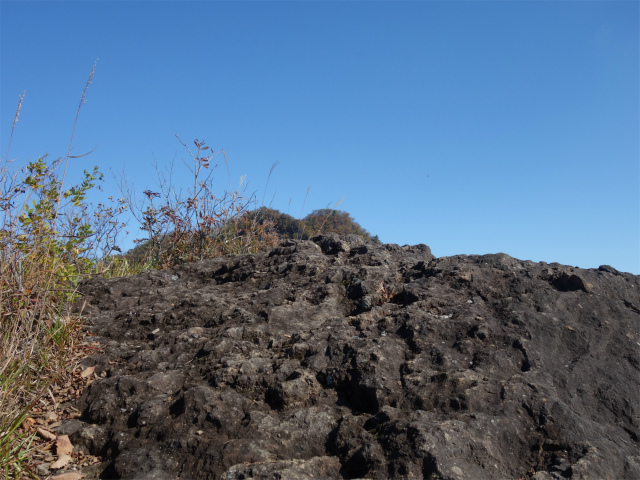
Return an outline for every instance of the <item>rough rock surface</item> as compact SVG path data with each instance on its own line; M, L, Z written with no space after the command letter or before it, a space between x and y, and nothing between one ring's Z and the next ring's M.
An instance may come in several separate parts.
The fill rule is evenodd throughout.
M264 254L226 257L121 279L93 279L82 287L96 338L107 346L103 354L85 360L100 376L77 402L84 416L62 426L75 445L107 459L103 478L175 479L316 478L536 479L640 479L640 336L640 278L605 266L590 270L514 259L504 254L434 258L427 246L367 245L357 237L328 235L308 241L289 241Z

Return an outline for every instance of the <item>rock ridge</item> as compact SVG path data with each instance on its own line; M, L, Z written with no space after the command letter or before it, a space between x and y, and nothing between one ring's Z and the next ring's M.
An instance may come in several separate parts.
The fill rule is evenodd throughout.
M101 478L175 479L314 478L536 479L640 479L640 277L605 266L589 269L519 260L504 254L434 257L427 246L374 245L357 236L320 235L305 241L289 240L265 253L224 257L122 279L92 279L81 286L82 302L96 340L106 345L103 353L85 359L83 367L94 366L97 378L76 403L83 417L64 423L61 429L79 449L107 459Z

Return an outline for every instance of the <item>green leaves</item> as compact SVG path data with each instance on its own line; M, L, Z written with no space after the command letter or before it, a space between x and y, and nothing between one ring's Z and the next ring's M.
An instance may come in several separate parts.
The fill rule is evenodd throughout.
M114 250L116 233L125 226L117 221L117 217L126 210L124 206L111 207L100 204L95 207L87 201L88 196L104 178L96 166L91 171L84 170L80 182L65 188L59 170L61 159L49 163L44 155L25 166L22 171L23 175L16 185L3 191L3 210L4 220L0 235L2 248L11 251L27 264L34 262L32 269L52 274L51 291L62 301L69 300L65 292L76 284L81 276L91 272L95 265L95 259L88 255L108 255Z

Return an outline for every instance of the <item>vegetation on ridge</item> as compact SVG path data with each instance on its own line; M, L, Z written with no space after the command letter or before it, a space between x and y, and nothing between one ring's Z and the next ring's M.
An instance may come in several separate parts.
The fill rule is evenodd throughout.
M256 219L260 222L271 222L280 238L289 238L308 239L320 233L334 233L342 235L355 234L375 243L380 243L378 236L373 236L356 222L347 212L328 208L313 211L302 219L296 219L289 215L267 207L263 207L247 215L252 219Z

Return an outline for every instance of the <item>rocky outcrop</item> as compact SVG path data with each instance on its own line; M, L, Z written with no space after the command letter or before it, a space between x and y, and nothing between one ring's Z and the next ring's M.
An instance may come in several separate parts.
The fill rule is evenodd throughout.
M174 479L315 478L536 479L640 479L639 371L640 278L605 266L591 270L518 260L503 254L434 258L427 246L367 245L360 237L328 235L308 241L287 241L268 253L225 257L122 279L94 279L83 286L85 308L97 339L106 345L104 353L85 359L85 366L95 365L98 377L77 403L83 417L62 425L76 446L106 458L104 478Z

